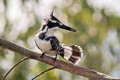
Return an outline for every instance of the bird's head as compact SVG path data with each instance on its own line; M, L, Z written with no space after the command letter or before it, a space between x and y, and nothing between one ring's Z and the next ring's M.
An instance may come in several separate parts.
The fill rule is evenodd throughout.
M50 17L51 18L45 19L44 18L45 23L42 28L42 31L53 33L58 30L62 29L74 32L76 32L76 30L64 24L60 21L53 15L53 11L52 10Z

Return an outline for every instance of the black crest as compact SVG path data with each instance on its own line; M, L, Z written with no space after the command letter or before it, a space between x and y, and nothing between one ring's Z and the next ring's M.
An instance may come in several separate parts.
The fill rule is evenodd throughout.
M50 15L50 19L54 21L60 22L53 14L54 10L53 10Z

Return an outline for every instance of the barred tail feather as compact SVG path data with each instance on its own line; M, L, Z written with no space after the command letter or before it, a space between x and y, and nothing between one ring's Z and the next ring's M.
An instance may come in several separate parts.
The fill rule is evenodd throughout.
M72 45L71 48L72 46L72 54L70 58L69 57L69 61L70 61L75 64L78 64L81 60L81 59L83 56L83 51L81 47L76 45Z
M64 55L62 57L68 60L74 64L78 64L83 56L83 51L81 47L76 45L68 46L63 45L62 47L64 48Z

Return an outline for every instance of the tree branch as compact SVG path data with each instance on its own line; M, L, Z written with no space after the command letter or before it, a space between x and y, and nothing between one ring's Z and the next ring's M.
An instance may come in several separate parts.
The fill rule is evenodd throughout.
M54 61L54 59L50 57L45 55L41 58L40 59L41 54L38 53L22 47L12 42L10 42L1 38L0 39L0 46L4 47L5 48L9 49L18 53L27 57L31 58L32 59L36 59L34 60L40 61L53 66L57 67L57 69L59 69L70 72L74 74L86 77L90 79L97 80L120 80L118 79L117 79L108 75L107 75L103 73L98 72L94 70L92 70L82 67L74 65L70 63L65 62L58 60Z

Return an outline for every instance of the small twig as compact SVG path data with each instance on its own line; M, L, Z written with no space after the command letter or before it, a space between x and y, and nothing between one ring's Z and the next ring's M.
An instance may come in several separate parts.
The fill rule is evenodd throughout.
M18 65L28 59L30 58L26 57L22 59L18 62L11 68L10 69L4 76L2 80L5 80L8 74Z
M34 80L41 75L51 70L56 68L55 65L54 67L50 68L46 70L45 70L37 75L33 78L31 79Z

